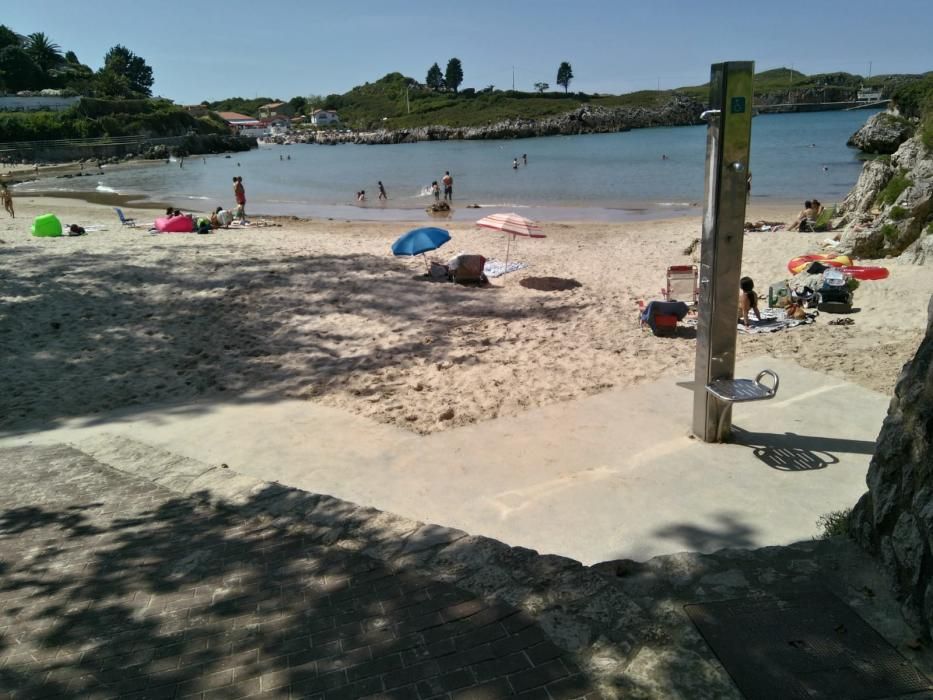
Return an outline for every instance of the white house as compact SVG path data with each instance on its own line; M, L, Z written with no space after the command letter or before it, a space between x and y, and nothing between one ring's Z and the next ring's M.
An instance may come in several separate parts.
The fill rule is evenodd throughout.
M315 126L322 126L335 124L339 124L340 122L339 116L335 110L325 110L317 109L312 112L311 117L311 123Z

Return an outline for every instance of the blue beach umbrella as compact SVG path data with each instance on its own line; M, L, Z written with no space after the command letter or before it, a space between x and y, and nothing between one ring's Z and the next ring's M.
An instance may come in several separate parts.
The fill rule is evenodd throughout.
M395 256L411 256L420 255L438 248L451 239L448 231L434 227L423 227L408 232L397 239L392 245L391 250Z

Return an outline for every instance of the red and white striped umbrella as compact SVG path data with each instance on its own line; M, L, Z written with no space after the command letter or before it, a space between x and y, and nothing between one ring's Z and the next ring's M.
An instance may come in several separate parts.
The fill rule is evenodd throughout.
M503 232L509 235L507 241L506 268L508 264L511 240L516 236L523 236L533 238L545 238L544 234L540 232L540 226L534 221L514 213L497 213L482 218L476 222L477 226Z
M534 221L514 213L497 213L482 218L476 222L478 226L500 231L512 235L519 235L534 238L545 238L544 234L540 232L540 226Z

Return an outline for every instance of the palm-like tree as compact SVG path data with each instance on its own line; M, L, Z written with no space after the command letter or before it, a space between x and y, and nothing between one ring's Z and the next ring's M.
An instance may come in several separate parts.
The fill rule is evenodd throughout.
M27 53L43 71L47 71L61 63L63 59L61 52L61 48L56 44L51 42L48 36L41 32L37 32L26 36L25 49Z

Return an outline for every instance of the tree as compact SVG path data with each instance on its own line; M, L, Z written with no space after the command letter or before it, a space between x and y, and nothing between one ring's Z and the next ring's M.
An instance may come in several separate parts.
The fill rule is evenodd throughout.
M13 91L42 89L46 78L42 70L29 55L26 51L18 46L8 46L0 50L0 79L9 91Z
M22 38L6 26L4 25L0 25L0 50L9 46L20 47L22 46Z
M539 93L543 93L548 90L550 86L547 82L537 82L534 84L535 90Z
M456 94L460 85L463 80L463 74L461 61L457 58L451 58L448 63L447 66L444 79L447 87L453 90Z
M556 80L557 84L563 86L566 94L570 83L574 76L572 70L570 63L565 61L560 64L557 74L557 78Z
M47 72L50 69L62 63L63 59L60 47L50 41L49 37L41 32L27 35L24 47L27 53L42 70Z
M296 115L303 113L307 105L307 99L302 96L297 96L290 99L288 103L292 108Z
M151 88L154 81L152 69L148 66L144 60L122 45L117 45L109 50L104 59L104 66L98 74L106 73L124 78L129 89L133 93L147 97L151 96ZM104 82L111 87L116 83L108 77Z
M425 82L428 87L434 90L441 90L444 86L444 79L438 64L435 62L428 71Z

